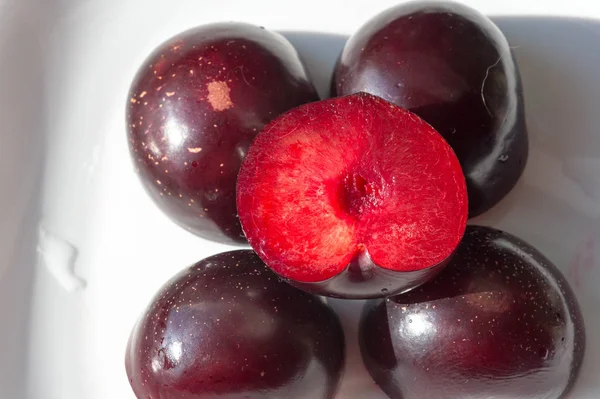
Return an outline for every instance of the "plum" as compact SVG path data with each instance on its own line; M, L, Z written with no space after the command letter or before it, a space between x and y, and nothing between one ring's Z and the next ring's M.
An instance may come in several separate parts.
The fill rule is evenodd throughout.
M272 119L282 112L301 104L319 99L295 48L281 35L255 26L239 23L220 23L203 26L181 33L162 44L143 62L131 86L127 103L127 133L134 164L146 190L157 205L176 223L201 237L230 244L246 242L237 218L235 200L235 183L239 167L255 135Z
M338 317L320 298L297 289L282 281L251 250L238 250L211 256L182 271L163 286L151 302L132 332L126 352L126 368L130 383L138 398L200 399L333 398L340 381L344 362L344 336Z
M307 104L284 113L267 126L255 139L240 170L237 187L238 210L243 229L252 247L273 270L296 286L318 294L347 298L374 298L405 291L429 279L441 269L457 246L465 230L468 210L465 181L458 160L449 145L433 128L415 115L375 96L359 93L354 95Z
M510 192L523 172L528 154L528 143L522 87L519 71L506 38L490 19L463 4L443 2L410 2L385 11L368 22L348 40L337 63L332 81L332 96L339 96L364 91L381 97L417 114L439 131L454 149L465 173L469 197L469 217L477 216L492 207Z
M364 363L377 384L393 399L421 399L426 398L467 399L513 398L526 399L555 399L564 397L576 380L582 364L586 341L583 318L574 294L563 276L554 265L532 246L509 234L489 227L469 226L461 243L447 267L431 281L405 294L367 303L361 317L359 339Z

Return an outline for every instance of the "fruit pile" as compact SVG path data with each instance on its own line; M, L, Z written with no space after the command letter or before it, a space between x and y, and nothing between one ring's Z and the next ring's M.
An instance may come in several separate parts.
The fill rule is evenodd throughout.
M521 80L509 44L499 29L487 17L456 3L410 3L389 9L369 21L347 41L333 73L330 98L321 101L296 50L283 36L260 27L238 23L212 24L184 32L161 45L144 61L132 85L127 110L127 129L131 155L147 193L174 222L204 239L253 247L210 256L177 274L156 294L132 331L126 353L126 372L137 398L194 399L207 398L334 398L343 374L346 345L359 345L364 363L373 379L390 398L413 399L563 398L571 390L581 367L585 348L584 324L574 293L558 269L537 250L515 236L490 227L467 225L467 219L487 211L508 194L524 171L528 150ZM336 314L327 305L325 297L366 300L360 323L359 342L347 342Z

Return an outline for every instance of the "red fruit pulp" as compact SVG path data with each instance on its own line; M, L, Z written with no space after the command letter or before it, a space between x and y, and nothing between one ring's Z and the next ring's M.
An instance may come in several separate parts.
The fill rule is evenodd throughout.
M396 272L410 272L438 265L450 256L458 244L465 230L467 215L467 200L465 182L459 162L449 145L432 127L415 115L380 98L364 93L312 103L298 107L278 117L259 134L249 150L238 177L237 190L237 205L243 229L251 245L263 260L280 275L298 282L318 282L337 276L353 262L362 258L379 267Z

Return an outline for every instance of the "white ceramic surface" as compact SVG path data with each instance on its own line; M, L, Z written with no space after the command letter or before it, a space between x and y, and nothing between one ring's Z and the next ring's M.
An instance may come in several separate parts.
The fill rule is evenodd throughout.
M200 240L171 223L149 200L133 171L125 139L124 114L127 88L139 64L156 45L176 33L202 23L232 20L245 21L281 31L298 47L309 66L321 93L325 92L332 66L348 35L376 13L398 2L393 0L303 0L299 2L270 1L198 0L165 1L141 0L0 0L0 399L134 399L123 368L124 349L131 326L156 289L181 268L208 255L232 248ZM577 292L587 325L588 345L584 367L572 399L600 399L600 275L600 130L600 3L589 1L474 0L465 2L494 17L514 48L524 80L527 116L531 137L531 155L525 174L515 190L495 209L474 221L506 229L538 247L563 270ZM349 363L339 399L385 398L363 369L355 342L359 303L332 301L341 317L347 333Z

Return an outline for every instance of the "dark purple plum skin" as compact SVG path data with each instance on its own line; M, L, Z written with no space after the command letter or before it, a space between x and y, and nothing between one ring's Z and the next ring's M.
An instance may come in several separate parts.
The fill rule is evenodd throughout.
M443 135L456 152L466 177L469 196L469 216L474 217L486 211L496 204L512 190L523 172L528 156L528 143L521 78L509 44L503 34L491 20L467 6L450 2L410 2L385 11L368 22L349 39L337 63L332 80L332 96L341 96L363 91L379 96L419 115Z
M282 35L252 25L239 23L222 23L203 26L182 33L161 44L141 65L131 86L127 103L127 131L130 151L137 171L146 190L157 205L176 223L201 237L215 241L233 244L246 242L237 215L235 200L235 184L240 165L254 136L271 120L283 112L302 104L318 100L318 95L296 50Z
M469 226L462 242L449 265L433 280L405 294L366 303L361 317L359 339L364 363L377 384L393 399L421 399L426 398L469 399L515 398L524 399L555 399L565 397L576 380L583 361L586 340L583 318L574 294L564 277L552 263L533 247L508 233L487 227Z
M450 258L430 267L413 271L396 271L385 269L375 263L368 257L358 256L339 274L324 281L312 282L303 282L285 279L292 285L307 292L328 297L346 299L369 299L385 297L406 292L432 279L447 265Z
M152 398L187 399L333 398L341 379L344 362L344 333L336 314L317 297L292 287L267 268L254 252L249 250L238 250L211 256L182 271L163 286L148 306L145 313L133 329L126 351L126 368L128 377L136 396L141 399Z

